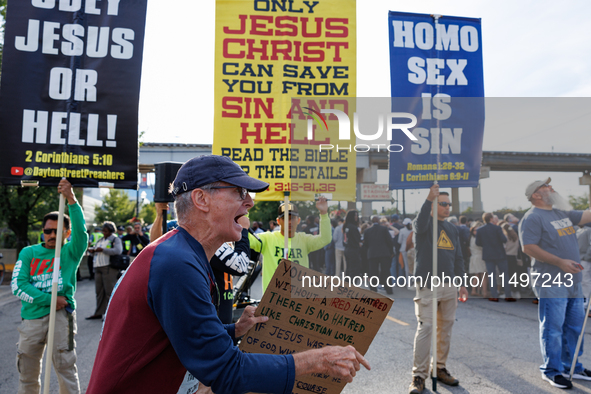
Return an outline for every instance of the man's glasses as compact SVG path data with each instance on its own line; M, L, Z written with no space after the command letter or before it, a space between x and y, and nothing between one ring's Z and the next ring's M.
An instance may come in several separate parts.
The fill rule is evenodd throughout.
M53 233L57 234L57 229L43 229L43 233L46 235L49 235Z
M450 202L439 202L438 204L443 207L451 206L453 204Z
M210 187L210 189L229 189L233 188L238 189L240 196L241 200L245 200L246 196L248 195L248 191L246 188L234 186L212 186L214 187Z

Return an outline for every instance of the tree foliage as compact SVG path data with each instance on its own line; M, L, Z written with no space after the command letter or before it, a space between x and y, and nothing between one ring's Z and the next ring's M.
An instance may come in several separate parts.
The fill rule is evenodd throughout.
M151 224L155 221L156 217L156 211L155 204L156 203L152 202L150 203L142 206L139 217L142 219L145 224Z
M577 197L573 195L569 195L569 202L573 207L573 209L578 210L584 210L589 208L589 200L588 195L579 196Z
M3 47L4 37L4 29L6 17L6 12L7 0L0 0L0 14L1 18L0 29L0 64L2 60Z
M250 209L249 214L249 218L251 222L256 221L261 221L264 228L268 228L268 224L270 220L275 220L277 217L277 213L280 202L278 201L258 201L254 203L254 207Z
M262 222L264 228L268 228L268 224L270 220L275 220L277 217L278 208L281 203L280 201L259 201L254 203L254 207L249 210L249 218L251 222L256 221ZM315 201L295 201L294 203L303 222L308 215L314 215L318 217L319 213L315 206Z
M49 212L58 210L59 206L59 196L55 187L24 187L0 185L0 223L8 227L16 235L16 245L4 245L7 246L15 246L20 253L21 249L29 244L27 234L29 229L34 226L39 229L44 215Z
M390 207L390 208L382 210L383 211L379 214L381 215L389 217L394 214L399 214L400 216L401 212L395 207Z
M519 207L518 209L514 209L506 207L504 207L500 209L492 212L495 214L502 220L506 214L510 213L517 217L518 218L522 218L526 212L531 208L529 207L525 208Z
M15 234L3 234L4 239L0 242L0 246L7 248L16 248L18 253L24 247L30 244L29 240L36 242L37 236L30 237L30 232L38 232L41 228L42 220L45 214L59 209L59 195L55 186L28 187L10 186L0 184L0 227L6 227ZM82 188L74 188L74 192L78 201L82 201ZM65 212L68 213L67 206Z
M305 220L308 215L319 216L319 213L315 205L317 203L314 201L294 201L296 202L292 202L297 206L298 212L302 220L302 222L305 222Z
M134 201L130 201L127 193L121 190L111 189L108 194L104 197L103 204L104 205L95 207L95 223L99 224L99 225L105 221L111 221L118 225L125 223L134 216L135 205Z

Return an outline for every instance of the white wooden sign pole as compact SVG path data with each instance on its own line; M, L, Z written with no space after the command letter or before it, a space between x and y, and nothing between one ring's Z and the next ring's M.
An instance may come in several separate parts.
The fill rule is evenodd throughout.
M63 223L65 208L65 200L64 195L60 193L59 202L59 211L57 229L55 254L53 266L52 289L48 334L46 359L45 374L43 393L48 394L49 392L52 364L52 361L56 314L56 310L60 269L60 262L61 250L63 239Z

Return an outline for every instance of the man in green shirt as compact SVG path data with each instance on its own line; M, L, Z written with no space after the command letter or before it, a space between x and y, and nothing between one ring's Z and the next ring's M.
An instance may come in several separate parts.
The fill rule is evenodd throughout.
M289 203L289 238L288 242L289 250L288 260L309 268L309 262L308 253L322 248L332 241L332 235L330 221L328 214L328 203L324 197L320 197L316 204L320 214L320 231L318 235L305 234L300 232L296 233L296 229L300 221L300 218L295 204ZM284 219L285 211L285 205L281 204L278 211L278 216L277 220L281 228L280 232L264 232L257 235L262 242L260 242L251 234L249 234L251 249L255 250L263 255L263 265L262 269L263 291L265 291L279 263L284 256L284 247L285 225Z
M13 294L21 299L22 305L21 314L22 322L18 329L20 334L17 350L17 365L19 373L19 387L18 394L40 392L40 382L41 362L46 345L50 310L53 271L56 245L58 212L52 212L45 215L42 227L46 242L24 248L20 253L14 269L11 285ZM53 356L53 363L60 387L60 394L69 393L80 393L79 381L77 372L74 336L76 332L76 303L74 297L76 286L76 273L83 255L87 247L88 240L83 213L72 190L72 185L66 180L62 178L57 189L68 201L69 215L64 215L63 240L72 235L71 241L61 247L60 265Z

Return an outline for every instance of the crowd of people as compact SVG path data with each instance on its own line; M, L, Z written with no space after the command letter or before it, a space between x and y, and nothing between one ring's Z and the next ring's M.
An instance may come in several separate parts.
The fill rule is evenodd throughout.
M254 307L247 307L239 321L233 322L233 277L247 274L250 261L262 256L262 282L265 289L282 257L330 275L371 276L370 290L393 294L392 283L415 292L414 302L417 327L414 342L411 393L421 393L431 369L439 382L456 387L460 382L446 368L458 300L465 302L469 295L512 302L531 294L539 305L542 378L557 388L570 388L573 384L563 375L569 370L591 290L591 227L591 211L564 210L564 202L550 185L550 179L529 184L525 194L533 206L520 220L515 214L505 214L502 221L490 211L476 219L450 216L451 204L448 194L434 185L415 219L375 215L363 221L356 209L330 219L328 202L322 197L315 203L320 216L308 215L302 222L296 204L280 204L276 218L267 224L248 220L248 210L254 205L249 193L265 190L269 184L250 177L229 158L211 155L192 159L182 166L170 188L178 221L168 224L163 235L162 223L169 204L157 203L157 217L148 234L140 221L125 228L107 220L88 235L82 213L68 180L62 180L57 189L68 201L69 216L65 215L63 239L71 238L62 248L53 361L62 393L79 393L74 336L76 332L76 276L83 254L89 253L89 270L96 287L96 310L88 319L104 320L103 331L87 393L148 392L167 392L182 389L186 392L291 392L295 377L320 371L350 382L362 365L369 369L369 363L352 347L332 346L291 355L274 356L242 353L234 346L239 338L256 324L269 318L255 315ZM39 392L40 367L48 326L53 258L56 249L57 212L50 212L42 222L44 242L21 250L14 272L11 290L22 302L22 319L18 347L19 393ZM438 302L437 365L430 365L433 298ZM447 283L433 290L434 277L445 275L477 278L458 285ZM432 272L434 216L437 220L437 244L438 272ZM591 380L591 372L577 362L574 378ZM531 279L533 275L549 275L551 285L545 288ZM289 253L283 254L286 235ZM168 379L158 379L164 372ZM134 319L127 319L132 310Z
M87 253L88 261L89 279L95 281L96 299L96 309L93 315L86 317L87 320L102 319L106 311L111 294L117 282L121 275L121 271L127 267L150 241L149 237L145 232L141 221L132 220L127 226L117 226L111 221L106 221L100 226L95 226L93 231L89 236ZM124 261L122 266L120 261Z

